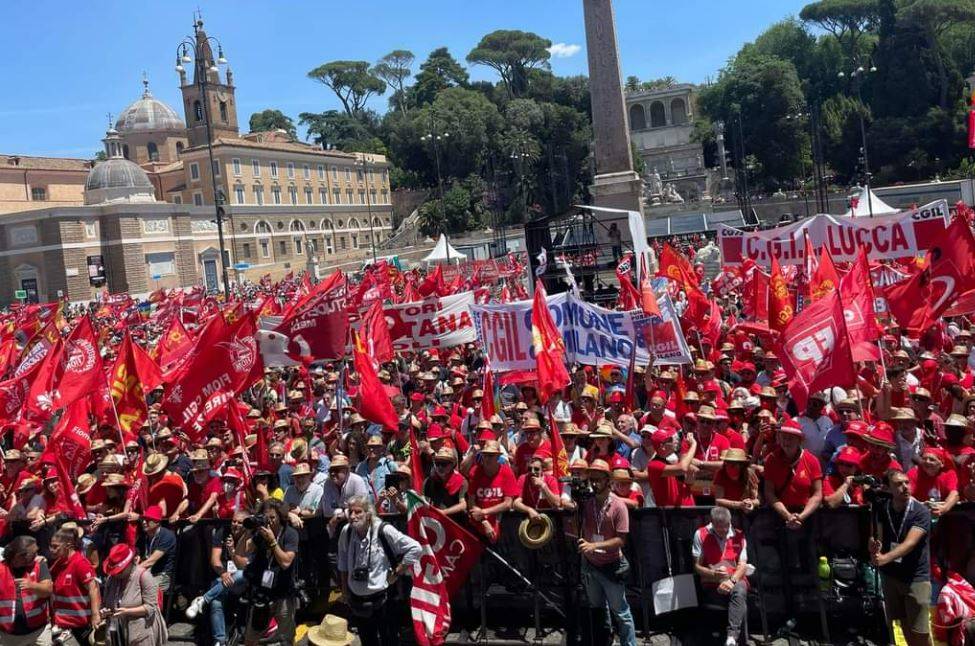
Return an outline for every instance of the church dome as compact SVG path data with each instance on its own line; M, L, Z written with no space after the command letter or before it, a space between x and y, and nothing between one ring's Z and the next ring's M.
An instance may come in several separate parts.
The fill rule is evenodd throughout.
M97 164L89 171L85 189L85 205L121 202L155 202L155 189L146 172L136 164L122 157L120 140L118 132L112 129L108 131L105 141L108 159Z
M129 132L171 130L185 130L185 124L171 107L153 97L148 88L148 81L144 79L143 83L145 87L141 98L123 110L116 122L115 127L118 131L125 133Z

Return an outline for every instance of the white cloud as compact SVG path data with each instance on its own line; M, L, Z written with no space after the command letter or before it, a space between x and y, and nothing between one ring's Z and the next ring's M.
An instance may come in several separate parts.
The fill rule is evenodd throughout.
M556 43L547 49L554 58L568 58L573 56L581 51L581 46L577 44Z

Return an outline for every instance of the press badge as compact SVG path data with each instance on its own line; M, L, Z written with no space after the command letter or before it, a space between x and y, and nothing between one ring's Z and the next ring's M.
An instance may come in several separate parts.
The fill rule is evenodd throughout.
M232 574L237 573L238 569L236 565L232 559L231 559L226 562L225 572Z
M263 572L261 579L261 586L268 589L272 588L274 583L275 577L275 571L268 569Z

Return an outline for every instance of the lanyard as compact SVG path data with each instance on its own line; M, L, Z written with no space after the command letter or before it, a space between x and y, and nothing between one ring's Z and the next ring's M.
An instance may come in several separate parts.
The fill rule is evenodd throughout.
M911 497L909 500L899 527L895 536L897 543L901 543L905 525L912 509L915 500ZM888 503L888 512L887 521L892 533L894 530L892 519L892 508L891 503Z

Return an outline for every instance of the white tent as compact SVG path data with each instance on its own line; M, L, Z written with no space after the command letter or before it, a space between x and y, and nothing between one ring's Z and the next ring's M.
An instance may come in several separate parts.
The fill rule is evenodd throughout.
M459 263L461 260L465 260L466 256L449 244L445 235L441 234L434 248L421 262L428 263L432 263L450 261Z
M886 215L899 212L899 210L890 206L881 200L873 191L868 188L861 188L856 207L857 208L848 210L844 215L850 217L868 217L872 215Z

